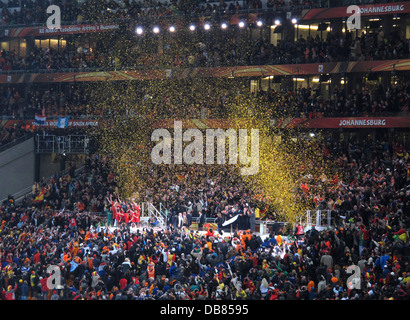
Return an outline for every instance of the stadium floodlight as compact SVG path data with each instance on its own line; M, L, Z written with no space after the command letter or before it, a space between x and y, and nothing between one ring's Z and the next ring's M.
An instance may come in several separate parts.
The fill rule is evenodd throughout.
M291 24L297 24L297 22L298 22L296 18L292 18L291 22L293 23Z
M175 32L175 30L176 30L174 26L170 26L169 29L170 32Z
M209 23L205 23L204 25L204 29L207 30L211 29L210 28L210 24Z
M161 31L160 30L159 27L155 26L153 29L153 32L157 34Z
M221 24L221 28L224 29L226 29L228 27L227 22L226 24L225 22Z
M242 28L245 26L245 23L242 21L240 21L238 25L241 29Z
M137 27L136 29L136 33L139 35L143 34L143 28L141 27Z
M264 23L260 20L258 20L256 24L257 24L258 27L261 27L263 24Z
M274 25L280 25L281 23L279 19L276 19L274 23L276 24Z
M196 28L195 25L191 24L189 27L189 28L191 31L195 31Z

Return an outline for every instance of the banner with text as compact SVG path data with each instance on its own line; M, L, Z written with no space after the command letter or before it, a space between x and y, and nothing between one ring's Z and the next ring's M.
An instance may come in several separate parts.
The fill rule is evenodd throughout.
M92 33L105 32L110 31L114 31L119 30L120 27L119 24L111 23L101 23L97 24L88 24L70 25L62 26L58 29L53 29L45 27L29 27L4 29L0 31L0 36L7 37L16 37L39 36L52 36L69 34Z
M371 4L363 5L357 4L360 9L360 15L363 16L381 15L392 14L404 14L410 12L410 2L409 1L405 2L400 2L380 4ZM304 14L302 20L317 20L326 19L349 17L352 14L347 12L347 7L322 8L310 9Z
M410 128L410 117L406 116L401 117L358 117L350 118L346 117L334 118L291 118L275 120L272 123L274 127L283 128L312 128L310 129L318 128Z
M50 128L73 128L77 127L78 128L95 127L100 124L100 120L69 120L64 123L64 127L61 126L61 119L59 127L59 119L51 120L48 119L41 123L34 120L27 120L23 121L19 120L9 120L4 124L3 128L6 128L14 126L23 127L28 126Z

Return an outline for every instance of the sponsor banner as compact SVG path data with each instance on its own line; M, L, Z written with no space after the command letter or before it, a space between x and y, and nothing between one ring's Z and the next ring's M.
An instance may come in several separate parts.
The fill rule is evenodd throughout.
M79 127L94 127L99 125L99 121L95 120L71 120L73 121L68 121L66 128ZM58 120L48 120L42 125L41 126L41 127L56 128L58 127Z
M272 119L270 122L272 127L281 128L296 128L296 127L309 129L340 128L410 128L410 116L399 116L395 117L361 117L315 118L292 118ZM182 128L213 129L218 128L225 129L235 127L241 128L241 119L185 119L181 120ZM24 121L16 120L9 120L5 122L3 127L6 128L16 125L21 126L32 126L54 128L58 128L59 120L47 120L41 125L36 124L34 120L28 120ZM69 120L67 124L67 128L80 127L93 127L101 125L101 120ZM166 120L153 120L152 128L161 128L172 129L174 126L174 119ZM244 128L249 124L249 119L243 119Z
M310 119L306 118L280 119L273 122L275 127L282 128L308 128L312 129L316 128L320 129L321 128L410 128L410 117L358 117L352 118L344 117L342 118L316 118Z
M272 119L271 122L272 127L283 128L322 128L410 128L410 117L356 117L352 118L344 117L338 118L294 118ZM181 121L183 128L196 128L200 129L217 128L224 128L241 127L241 119L231 120L233 119L185 119ZM173 128L174 120L158 120L153 123L153 128ZM249 119L244 119L244 128L249 123Z
M363 16L381 15L392 14L402 14L410 12L410 2L400 2L380 4L357 5L360 9L360 14ZM325 8L319 8L307 10L303 16L302 20L312 20L327 19L347 17L351 15L351 13L347 13L347 6L343 7Z
M16 37L39 36L51 36L69 34L92 33L102 32L113 31L119 30L120 26L119 24L111 23L101 23L99 24L89 24L69 25L63 26L59 29L53 29L45 27L31 27L9 28L11 29L6 28L1 31L0 35L4 37Z
M38 127L55 128L59 128L59 120L57 119L55 120L46 120L42 123L39 123L34 120L27 120L23 121L17 120L9 120L4 124L4 128L6 128L11 127L15 125L22 126L31 126ZM81 128L92 127L98 126L101 122L97 120L68 120L66 126L65 124L64 128L72 128L77 127ZM61 125L61 120L60 123Z

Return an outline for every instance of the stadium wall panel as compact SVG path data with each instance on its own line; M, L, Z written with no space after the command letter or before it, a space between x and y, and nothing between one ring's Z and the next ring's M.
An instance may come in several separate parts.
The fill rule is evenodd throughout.
M5 199L10 194L14 194L32 185L35 178L35 159L34 138L31 138L0 153L0 199Z

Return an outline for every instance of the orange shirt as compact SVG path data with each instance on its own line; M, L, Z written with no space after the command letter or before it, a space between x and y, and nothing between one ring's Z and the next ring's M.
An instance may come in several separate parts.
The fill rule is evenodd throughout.
M88 241L92 236L92 234L89 230L85 236L85 241Z
M68 253L63 256L63 261L66 262L70 260L71 260L71 255Z
M312 280L308 283L307 288L309 293L310 292L312 287L314 288L315 286L315 284L313 280Z
M87 262L88 264L88 268L91 269L93 268L93 259L92 258L88 258Z

